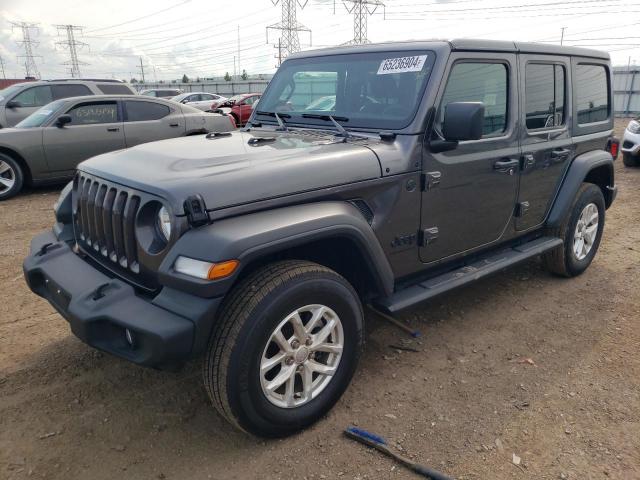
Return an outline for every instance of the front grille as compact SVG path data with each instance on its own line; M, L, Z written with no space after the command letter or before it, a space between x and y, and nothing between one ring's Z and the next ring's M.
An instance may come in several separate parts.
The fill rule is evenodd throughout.
M75 198L74 223L76 235L76 240L84 250L96 257L102 257L133 273L139 273L138 253L134 227L136 215L140 206L140 197L114 184L108 183L98 178L81 173L76 176L74 183L74 192Z

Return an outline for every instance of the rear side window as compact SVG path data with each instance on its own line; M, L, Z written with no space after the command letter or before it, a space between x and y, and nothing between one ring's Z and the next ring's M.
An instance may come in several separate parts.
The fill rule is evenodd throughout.
M26 89L14 97L13 100L19 102L22 107L38 107L43 106L49 103L53 100L50 86L38 86Z
M115 84L98 84L97 86L100 91L105 94L112 95L129 95L134 94L129 87L125 85L119 84L113 83Z
M485 109L483 133L483 137L499 134L506 130L507 114L507 67L501 63L486 63L467 62L454 65L451 71L443 97L440 110L440 124L444 119L445 108L448 103L457 102L483 102Z
M526 123L527 129L536 129L557 127L565 124L565 68L560 65L531 63L526 65L525 84L525 101Z
M116 102L88 102L86 103L82 103L75 106L67 112L72 118L71 125L80 125L97 124L118 122L118 111Z
M171 112L168 106L163 105L146 101L125 101L125 107L127 115L127 122L158 120L166 116Z
M603 121L609 119L609 112L610 108L609 104L607 71L603 65L577 64L575 71L574 87L576 91L578 125L586 124Z
M71 97L80 96L92 95L91 90L87 86L80 84L65 84L61 85L51 85L52 95L54 100Z

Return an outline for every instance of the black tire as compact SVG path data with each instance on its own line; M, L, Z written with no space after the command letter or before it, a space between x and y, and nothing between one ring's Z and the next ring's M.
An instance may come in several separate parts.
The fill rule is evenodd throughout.
M605 222L605 202L601 189L596 185L584 182L577 193L571 208L561 226L549 233L563 239L563 245L543 255L543 261L547 269L556 274L567 277L573 277L581 274L588 268L596 254L601 240ZM579 260L573 249L576 227L581 214L588 204L594 204L598 212L598 225L595 239L590 250L584 258Z
M634 156L629 153L623 153L623 164L627 167L635 167L640 165L640 158Z
M0 177L6 180L12 179L13 183L11 187L6 187L4 184L0 183L0 201L8 199L18 194L22 189L24 182L24 174L21 167L17 161L9 155L0 152Z
M363 312L358 296L350 284L334 271L314 263L294 260L273 263L255 271L234 288L223 307L208 347L203 366L204 385L214 406L227 420L244 431L263 437L282 437L299 431L322 417L337 401L346 389L356 369L363 341ZM343 331L343 351L336 370L324 388L312 399L297 407L287 408L275 405L268 399L261 386L260 361L271 336L282 320L299 308L314 304L326 305L338 315Z

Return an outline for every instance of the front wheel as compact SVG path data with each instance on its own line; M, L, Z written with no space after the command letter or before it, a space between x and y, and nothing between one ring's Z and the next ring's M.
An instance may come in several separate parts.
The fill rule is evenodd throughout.
M18 194L22 188L24 180L24 175L20 166L13 158L0 152L0 201L10 198Z
M624 152L626 153L623 153L623 164L627 167L635 167L639 165L640 163L640 158L636 157L635 158L632 154Z
M291 434L311 424L327 412L338 400L349 384L357 365L363 338L363 312L357 294L348 282L334 271L320 265L303 261L284 261L269 265L254 272L234 289L221 313L218 324L210 342L203 369L205 387L216 409L234 425L252 434L268 437L279 437Z
M568 277L574 277L584 272L591 263L599 247L605 223L605 206L604 197L600 188L594 184L584 183L578 191L574 200L572 207L565 218L561 226L551 233L563 239L564 244L545 254L543 260L547 268L554 273Z

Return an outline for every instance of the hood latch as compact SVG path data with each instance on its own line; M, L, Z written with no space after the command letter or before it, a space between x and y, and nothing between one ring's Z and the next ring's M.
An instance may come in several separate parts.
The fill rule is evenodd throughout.
M187 198L184 203L184 207L189 224L193 227L197 227L209 223L210 219L204 200L201 195L198 194L192 195Z

